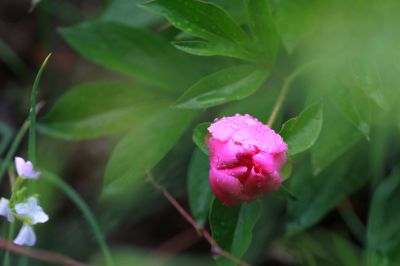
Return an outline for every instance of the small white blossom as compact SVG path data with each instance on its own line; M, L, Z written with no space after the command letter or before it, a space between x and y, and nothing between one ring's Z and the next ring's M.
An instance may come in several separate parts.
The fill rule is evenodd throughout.
M38 204L38 199L34 197L29 197L26 203L19 203L15 205L15 211L18 215L29 218L31 222L31 224L43 223L47 221L48 221L49 217L48 216Z
M0 214L1 216L5 216L9 222L14 222L14 217L9 207L9 200L4 198L1 198L0 201Z
M40 172L35 171L35 170L32 163L29 161L25 161L23 158L19 157L15 157L15 165L18 175L28 179L38 179L40 175Z
M16 238L14 239L13 243L17 245L21 245L32 246L35 244L36 240L36 236L32 226L28 225L29 224L24 224L18 234Z

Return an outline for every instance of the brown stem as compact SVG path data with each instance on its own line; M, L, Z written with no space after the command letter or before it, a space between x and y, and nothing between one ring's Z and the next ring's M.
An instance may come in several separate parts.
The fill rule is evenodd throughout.
M250 264L239 259L234 256L228 252L220 248L210 234L202 225L197 223L192 217L178 202L171 194L156 181L148 171L147 175L148 179L153 186L164 195L164 196L173 206L181 215L187 222L191 224L194 228L210 245L212 249L213 254L221 256L233 262L239 266L250 266Z
M88 266L90 265L75 260L60 254L48 251L35 249L30 249L15 245L9 242L5 238L0 238L0 249L8 250L14 253L29 257L35 259L45 262L51 263L56 265L71 266Z

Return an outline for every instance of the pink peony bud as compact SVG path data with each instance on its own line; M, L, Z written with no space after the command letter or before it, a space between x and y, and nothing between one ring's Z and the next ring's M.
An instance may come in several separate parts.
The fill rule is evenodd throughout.
M248 114L243 115L237 114L235 116L225 117L211 124L208 130L212 135L207 139L210 156L210 169L209 178L211 189L215 195L224 205L229 206L238 204L244 201L251 201L260 194L271 191L275 191L280 187L281 183L280 170L284 164L286 159L287 144L283 140L281 136L277 134L270 128Z

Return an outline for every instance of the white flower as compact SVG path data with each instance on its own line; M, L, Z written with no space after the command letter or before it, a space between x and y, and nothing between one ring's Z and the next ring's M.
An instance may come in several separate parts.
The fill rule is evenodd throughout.
M35 244L36 240L36 236L32 226L28 225L29 224L24 224L18 234L16 238L14 239L13 243L17 245L21 245L32 246Z
M38 179L40 175L40 172L35 171L33 165L30 161L25 161L23 158L19 157L15 157L14 162L15 160L15 165L18 175L28 179Z
M9 200L4 198L1 198L0 201L0 214L1 216L5 216L9 222L14 222L14 217L9 207Z
M48 221L49 217L48 216L38 204L38 199L34 197L29 197L26 203L19 203L15 205L15 211L18 215L29 218L31 223L32 224L43 223L47 221Z

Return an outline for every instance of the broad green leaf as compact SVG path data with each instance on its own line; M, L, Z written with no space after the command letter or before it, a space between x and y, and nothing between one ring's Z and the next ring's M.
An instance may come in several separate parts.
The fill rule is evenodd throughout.
M144 10L137 5L146 1L141 0L110 0L109 2L108 0L104 9L98 18L99 20L104 21L109 21L124 24L135 27L141 27L151 25L161 20L161 17L156 14Z
M211 258L194 256L182 256L180 255L171 257L171 256L159 254L155 255L154 252L138 249L132 248L130 245L125 247L121 247L115 248L111 250L114 256L115 260L115 265L120 266L189 266L211 266L215 265ZM107 265L102 257L96 254L92 259L90 264L98 266L105 266Z
M330 105L324 104L324 119L321 131L318 138L311 149L311 157L313 168L313 174L319 174L324 169L358 142L362 139L362 135L358 130Z
M287 156L287 157L286 161L281 170L280 173L282 180L283 181L287 180L291 175L292 174L293 166L292 160L290 156Z
M230 101L242 99L254 93L262 84L269 73L265 70L261 70L249 65L241 65L224 69L205 77L201 79L191 87L180 97L176 103L176 107L187 109L195 109L206 108L222 104Z
M114 149L108 162L106 167L104 181L103 199L108 198L121 198L128 197L135 194L145 180L144 174L156 165L174 145L179 139L189 125L195 113L187 111L183 112L175 109L165 108L153 116L136 124L131 131L122 138Z
M348 87L344 85L340 86L340 85L335 87L335 89L330 92L333 100L335 104L339 110L365 137L369 140L370 130L370 119L366 118L363 113L359 108L368 108L370 111L370 105L366 106L367 102L361 103L362 107L356 103L360 103L360 100L354 99L357 97L354 91L359 89L352 87Z
M386 110L388 106L388 102L386 98L385 92L383 88L383 83L382 76L380 72L381 70L377 64L366 63L360 64L352 69L353 71L352 76L355 83L359 88L363 90L366 95L378 106L382 109Z
M395 266L400 264L400 255L399 251L400 247L400 214L399 210L400 200L400 176L397 169L391 176L383 181L375 192L373 196L368 219L367 236L368 250L367 255L368 266L381 265Z
M242 100L230 103L224 108L219 112L217 117L228 116L232 116L238 113L243 114L249 114L261 121L266 121L268 116L271 112L280 92L279 88L273 87L262 86L257 92L250 96ZM276 121L277 121L281 118L279 116Z
M94 22L87 22L71 27L62 29L61 32L66 40L70 45L84 56L96 63L113 70L136 77L171 91L177 92L194 80L192 68L184 54L178 51L168 43L168 41L159 36L148 32L142 29L138 29L114 22L92 21Z
M260 215L261 207L260 201L256 200L250 203L244 203L238 206L230 207L223 206L218 200L214 200L210 214L210 224L213 238L221 248L229 252L238 258L242 257L250 245L252 240L252 235L253 229ZM223 258L218 258L217 263L220 266L231 265L235 265L234 263Z
M248 41L248 36L226 11L214 4L195 0L153 0L141 6L149 10L160 14L166 17L174 26L191 35L202 38L209 41L218 42L222 40L227 40L237 44L242 45Z
M188 192L189 202L192 214L198 223L204 224L208 216L212 201L213 197L208 180L209 172L209 161L208 156L204 154L201 150L195 149L193 153L188 172L187 190Z
M92 138L110 134L130 128L134 128L136 124L144 120L148 117L159 111L171 102L171 97L151 88L128 82L115 81L113 82L93 82L80 85L70 90L56 102L51 111L41 120L39 126L41 131L47 134L63 138L72 139Z
M201 123L196 126L193 132L192 138L194 142L200 149L204 154L208 155L208 148L206 143L206 139L208 132L208 128L210 125L210 123L208 122L203 122L205 123Z
M225 42L218 42L218 43L206 41L198 40L184 40L182 41L176 41L172 43L176 48L187 53L200 56L212 56L219 55L236 58L245 60L249 59L247 54L242 52L242 51L237 49L229 43Z
M321 130L323 117L321 103L317 103L306 108L298 117L288 120L283 126L279 134L280 134L288 145L288 154L293 155L302 152L310 148L314 144L318 137Z
M298 167L291 179L290 189L298 199L297 201L290 201L288 207L288 215L289 221L287 225L287 234L292 235L302 231L318 222L321 219L344 198L358 189L368 181L368 170L365 166L365 160L367 160L364 155L367 154L364 148L359 151L353 151L348 153L337 160L317 176L313 176L311 168L306 162L302 162L301 167Z
M234 19L237 23L242 24L246 23L246 18L247 20L245 9L245 4L243 0L207 0L204 2L210 2L215 4L228 12Z
M286 0L284 1L276 0L271 1L275 15L275 20L280 37L287 51L290 53L294 50L298 43L310 34L317 24L316 23L319 19L319 13L318 0Z
M274 21L273 20L271 10L267 0L247 0L248 23L254 39L260 52L265 58L268 64L272 64L275 60L279 45L279 39Z

